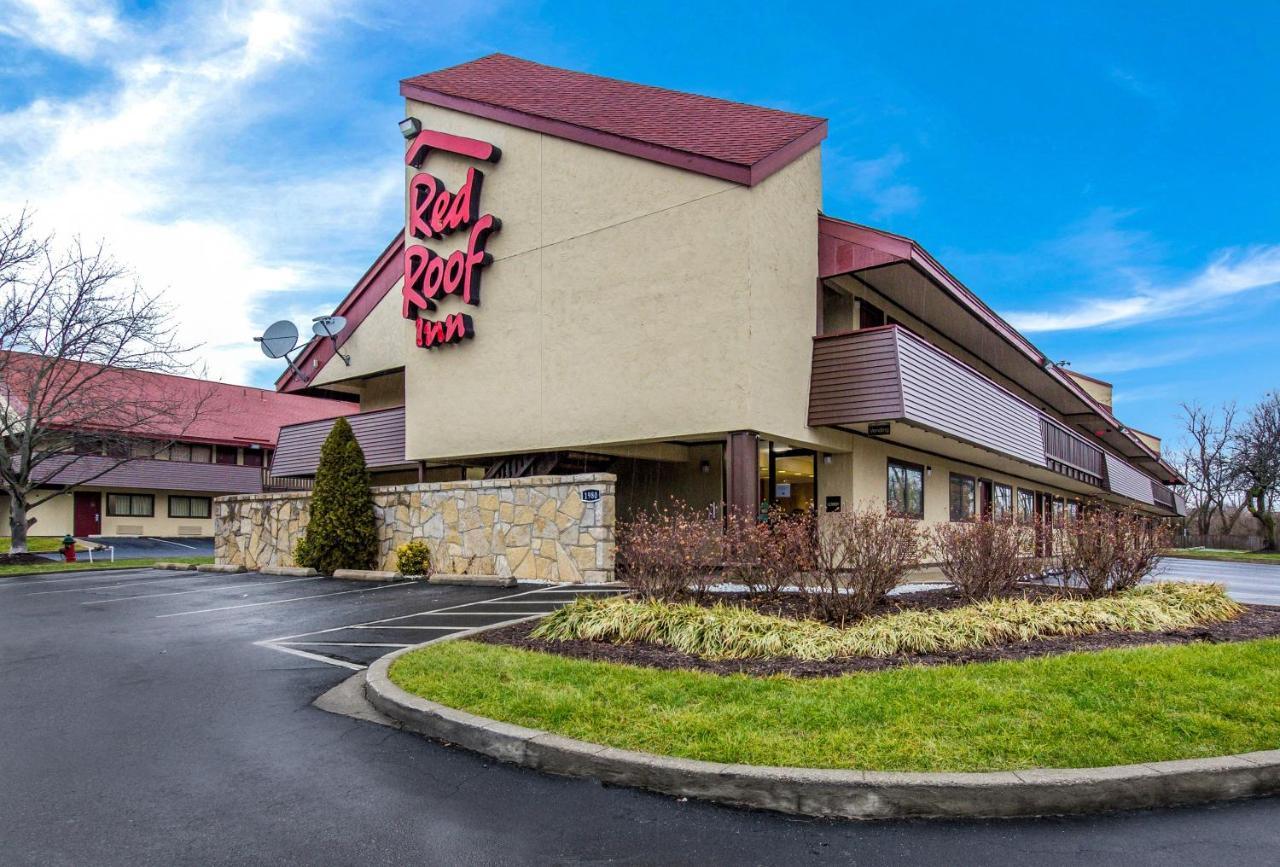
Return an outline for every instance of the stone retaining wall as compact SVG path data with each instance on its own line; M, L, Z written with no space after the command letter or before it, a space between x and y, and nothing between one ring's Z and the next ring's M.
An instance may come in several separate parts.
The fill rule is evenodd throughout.
M614 580L615 475L584 474L376 487L373 491L379 534L379 569L396 569L395 548L411 539L425 539L432 551L438 574L492 575L563 582L598 582ZM294 566L293 550L308 521L310 493L281 493L222 497L215 500L215 562L255 570L266 566ZM591 503L583 499L583 491L599 491L599 499Z

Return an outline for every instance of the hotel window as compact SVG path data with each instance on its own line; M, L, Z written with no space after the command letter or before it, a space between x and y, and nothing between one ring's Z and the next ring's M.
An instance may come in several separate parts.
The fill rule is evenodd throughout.
M206 463L211 463L213 459L213 448L209 445L192 445L190 448L190 459L193 462Z
M191 448L188 444L180 443L173 443L168 450L168 459L174 461L191 461Z
M211 498L205 497L175 496L171 495L168 498L168 513L170 518L209 518L211 514Z
M1033 491L1020 488L1018 490L1018 511L1017 516L1019 521L1026 523L1033 523L1035 519L1035 495Z
M914 518L924 518L924 466L891 460L888 463L887 506L890 511Z
M154 496L147 494L127 494L107 493L107 515L114 517L154 517Z
M1067 516L1072 522L1079 518L1080 512L1080 502L1072 500L1067 503Z
M963 521L972 520L976 515L976 478L969 476L965 476L952 473L950 477L950 520L955 521Z
M993 487L993 504L992 515L995 520L1007 520L1013 517L1013 490L1011 486L999 483L995 483Z
M243 456L243 465L250 466L262 467L264 464L263 458L265 453L261 450L249 449L245 449Z
M1064 499L1059 497L1054 497L1052 501L1052 521L1055 526L1062 526L1064 522L1066 514L1066 503Z

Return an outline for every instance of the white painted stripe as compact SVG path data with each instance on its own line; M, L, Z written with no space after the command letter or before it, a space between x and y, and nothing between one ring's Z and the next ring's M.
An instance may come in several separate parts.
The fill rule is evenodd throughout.
M167 618L225 611L282 604L319 598L323 598L354 593L363 593L411 586L421 582L415 581L393 583L371 588L364 588L298 597L286 599L242 604L166 614L156 615L157 618Z
M523 616L527 613L532 614L546 614L553 613L554 608L539 612L507 611L452 611L426 612L416 615L410 615L414 617L427 617L438 616L442 617L455 616L499 616L506 617L514 615ZM393 626L385 626L384 628L398 628ZM375 623L382 623L387 621L375 621Z
M158 542L163 544L167 544L192 550L197 550L197 546L177 542L170 540L151 537L143 537L151 541Z
M254 643L257 645L303 658L345 668L356 671L366 670L367 666L325 656L298 649L260 641Z
M116 580L122 577L141 572L153 572L160 571L150 567L132 567L123 569L105 569L83 570L73 577L55 578L41 578L35 574L19 576L9 576L8 581L17 583L0 584L0 590L27 587L37 583L42 585L95 580ZM193 565L191 571L196 570ZM54 572L55 575L63 573Z
M384 630L396 629L409 630L458 630L461 626L421 626L413 625L385 626L375 625L371 626L361 625L356 626L342 627L338 629ZM321 633L309 633L305 635L320 634ZM324 630L325 633L334 630Z
M333 642L286 642L281 646L321 646L344 647L369 647L400 648L412 646L408 644L378 643L355 643Z
M208 577L205 573L194 573L189 575L175 576L168 576L160 578L147 578L130 581L95 585L88 587L80 587L41 591L23 594L25 596L46 595L76 592L90 592L98 590L115 589L143 584L147 585L177 581L188 581L195 578Z
M115 597L107 599L84 601L81 605L97 605L134 600L227 590L269 586L307 581L321 580L326 576L313 576L315 577L296 578L277 581L264 582L260 581L238 584L204 587L188 590L163 593L144 594L124 597ZM89 588L81 592L107 588Z

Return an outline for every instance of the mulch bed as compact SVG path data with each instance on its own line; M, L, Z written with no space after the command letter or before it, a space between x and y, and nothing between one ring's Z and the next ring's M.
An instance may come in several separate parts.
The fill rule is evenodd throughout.
M0 555L0 566L13 565L48 564L54 561L48 557L30 553L6 553Z
M785 675L801 677L824 677L883 670L908 665L937 665L1024 659L1077 651L1091 651L1144 645L1235 642L1280 636L1280 606L1244 605L1244 613L1232 621L1158 633L1106 632L1076 638L1056 637L972 650L925 654L905 654L884 658L856 658L816 661L791 658L710 660L651 643L614 644L602 641L548 641L529 636L537 622L522 623L478 634L471 640L562 655L574 658L614 662L664 669L687 669L718 674L742 673L756 676ZM871 613L875 615L910 609L954 607L965 603L951 590L930 590L890 597ZM722 601L747 605L765 613L802 617L807 608L801 600L785 599L764 605L747 594L726 594ZM1051 588L1027 587L1023 594L1030 596L1053 594Z

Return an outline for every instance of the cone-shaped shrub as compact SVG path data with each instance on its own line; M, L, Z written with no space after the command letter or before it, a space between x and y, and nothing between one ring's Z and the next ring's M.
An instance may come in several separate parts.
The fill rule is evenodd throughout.
M337 569L372 569L376 565L378 544L373 500L370 489L370 478L363 453L346 418L338 418L323 445L311 500L309 523L295 551L295 562L330 574Z

